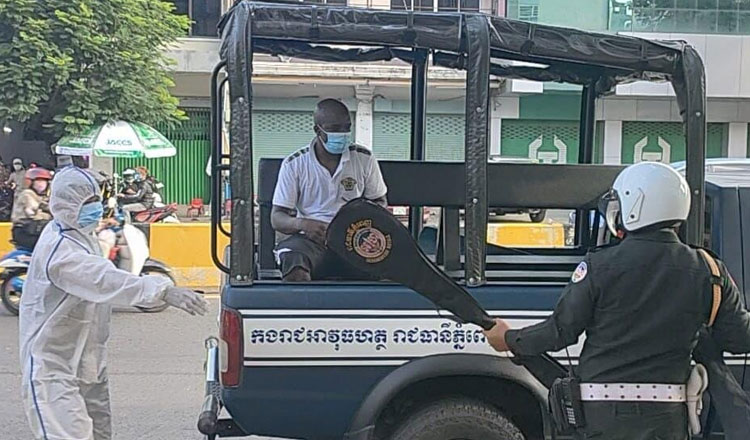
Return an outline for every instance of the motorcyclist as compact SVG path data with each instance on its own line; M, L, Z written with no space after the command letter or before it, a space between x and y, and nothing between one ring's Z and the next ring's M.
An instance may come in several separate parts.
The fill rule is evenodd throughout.
M132 195L136 193L138 189L137 184L135 179L136 171L133 169L125 169L122 174L122 184L118 189L119 193L127 195Z
M147 167L143 166L138 166L140 167L136 167L136 172L140 174L143 181L148 181L151 185L154 192L155 202L161 202L161 198L162 196L161 192L164 188L164 184L153 176L150 173Z
M49 184L53 174L43 168L37 167L28 169L25 175L27 188L20 192L14 204L11 216L13 241L17 246L29 249L33 249L44 227L52 217L49 210L48 199Z
M18 196L23 188L23 185L25 177L26 168L24 167L22 159L18 158L14 158L12 164L13 166L13 170L8 178L5 183L9 186L16 191L16 196Z
M152 184L147 180L143 180L141 174L131 170L126 170L123 174L125 185L124 189L117 197L123 211L127 213L132 213L145 211L152 208L154 204L154 192ZM129 182L130 175L130 171L132 171L133 178L132 182Z

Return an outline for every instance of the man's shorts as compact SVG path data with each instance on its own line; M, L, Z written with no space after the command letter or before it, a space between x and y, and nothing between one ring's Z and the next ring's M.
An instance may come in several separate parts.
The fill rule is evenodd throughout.
M372 280L372 277L358 270L324 246L315 242L301 234L295 234L280 242L274 251L277 263L281 269L282 276L287 276L294 268L301 268L310 273L312 280L333 279L356 280Z

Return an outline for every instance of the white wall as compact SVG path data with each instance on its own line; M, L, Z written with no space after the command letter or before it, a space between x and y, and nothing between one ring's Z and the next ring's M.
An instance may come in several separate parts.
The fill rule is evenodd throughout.
M709 98L750 98L750 36L688 34L644 33L629 33L642 38L668 40L682 40L694 47L701 56L705 65L707 94ZM674 95L669 84L656 84L644 82L639 82L631 85L619 86L617 90L617 95L641 95L664 96Z

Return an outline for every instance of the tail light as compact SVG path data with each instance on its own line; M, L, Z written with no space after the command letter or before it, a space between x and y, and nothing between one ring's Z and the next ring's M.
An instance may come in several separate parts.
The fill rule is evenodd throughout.
M222 308L220 323L220 346L219 344L220 359L221 385L228 387L234 387L239 385L244 357L243 339L242 316L235 310L226 308Z

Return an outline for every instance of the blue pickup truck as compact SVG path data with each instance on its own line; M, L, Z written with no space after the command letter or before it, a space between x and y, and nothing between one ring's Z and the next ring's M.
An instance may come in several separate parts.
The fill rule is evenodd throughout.
M671 80L683 112L687 141L687 179L694 191L691 215L682 236L689 243L710 245L726 262L741 287L750 280L744 260L750 205L750 178L723 174L711 175L704 184L705 112L704 68L693 48L680 42L653 42L631 37L596 34L467 13L437 14L239 1L221 21L222 59L212 77L213 200L222 200L221 176L229 175L232 191L231 233L220 224L219 203L212 203L212 243L215 264L226 273L221 291L220 338L208 340L205 398L197 426L207 439L256 435L317 440L473 440L562 438L552 425L547 406L548 386L566 370L560 364L577 363L578 345L569 354L554 353L560 363L530 361L521 365L490 350L477 326L462 324L408 288L388 282L349 282L325 280L308 283L282 283L272 254L277 239L270 223L271 201L281 160L252 156L252 53L280 54L321 61L385 61L397 58L413 64L411 161L382 161L381 166L392 205L411 206L409 228L422 247L444 272L463 285L493 315L506 317L515 327L530 324L548 317L572 271L588 250L610 239L597 221L591 221L599 197L607 190L621 167L592 164L595 101L619 83L632 80ZM581 84L582 94L579 164L566 165L488 163L489 75ZM425 83L429 64L466 70L466 153L464 162L424 162ZM529 207L576 210L573 245L565 248L517 249L486 245L488 207ZM422 227L419 206L441 207L438 228ZM231 112L228 149L221 145L225 95ZM735 357L726 359L741 379L747 359ZM706 430L721 432L710 409L704 412ZM218 234L230 235L230 247L223 253L216 247ZM532 62L540 67L518 66L498 59Z

